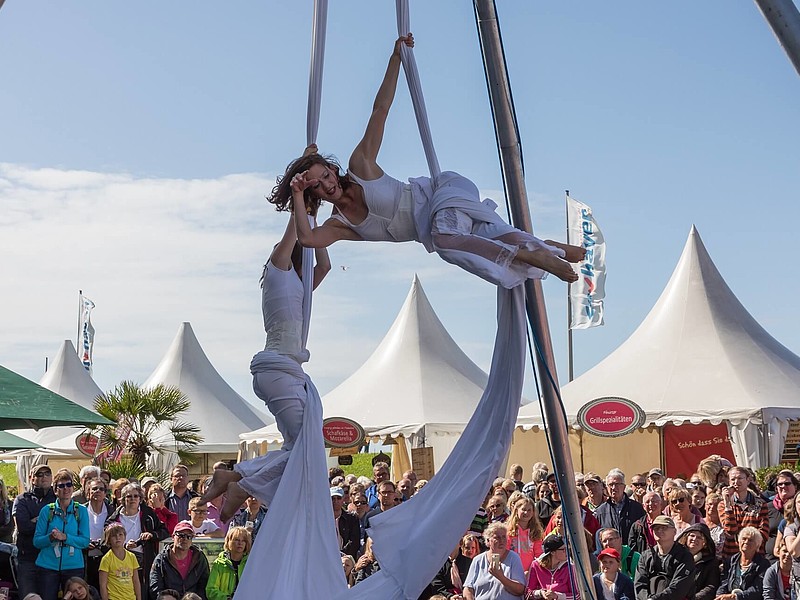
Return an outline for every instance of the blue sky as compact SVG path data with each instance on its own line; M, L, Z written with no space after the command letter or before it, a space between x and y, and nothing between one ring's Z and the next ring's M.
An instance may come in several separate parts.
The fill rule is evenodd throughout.
M75 338L78 288L97 303L93 318L97 333L95 380L107 390L123 379L146 380L183 321L190 321L212 362L237 391L250 400L249 357L263 345L257 286L260 268L286 221L263 201L279 172L304 146L312 1L141 3L8 0L0 11L0 218L1 304L6 318L0 332L0 363L36 380L63 340ZM669 278L692 224L696 225L714 261L745 307L783 344L800 354L800 326L794 315L800 280L795 274L800 124L800 80L753 3L728 0L594 3L508 0L497 2L525 155L528 191L536 234L564 239L564 189L593 208L607 240L606 326L575 334L577 375L591 367L624 341L647 314ZM394 319L416 272L446 328L476 363L488 369L494 332L494 289L412 245L342 243L331 249L334 271L316 296L309 369L323 394L347 377L374 349ZM461 171L503 206L501 182L471 2L412 2L412 30L435 143L443 168ZM345 161L361 134L396 34L393 1L331 2L319 147ZM379 163L398 179L426 174L426 167L402 75ZM544 283L562 383L566 380L565 285L553 279Z

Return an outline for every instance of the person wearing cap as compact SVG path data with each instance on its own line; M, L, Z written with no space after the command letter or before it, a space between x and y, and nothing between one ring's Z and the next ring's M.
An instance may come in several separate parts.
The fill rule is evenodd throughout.
M149 575L149 588L151 596L155 597L162 591L169 589L177 590L181 597L190 592L196 593L204 600L206 599L206 588L209 576L209 564L203 552L196 546L191 543L194 538L194 531L190 523L181 521L177 524L174 530L172 538L172 544L168 544L156 557Z
M759 549L763 547L764 538L761 532L754 527L749 526L741 529L738 535L739 551L724 562L720 585L717 591L716 600L760 600L763 596L763 578L770 565Z
M648 473L647 478L648 483L647 488L648 491L657 491L663 484L665 477L663 471L659 468L651 468Z
M546 475L546 481L548 485L548 490L543 498L536 502L537 515L542 523L548 523L555 509L561 505L561 500L556 480L556 476L553 472Z
M600 572L594 575L593 579L597 600L620 600L624 599L633 600L635 596L633 581L628 575L620 571L621 561L620 553L615 548L607 547L598 554L598 558L600 565Z
M606 477L606 485L609 497L594 513L602 528L613 528L620 532L623 538L627 541L633 523L645 516L645 511L642 505L628 497L625 493L625 475L620 469L612 469Z
M526 587L528 593L526 597L538 600L571 600L579 597L579 590L573 587L573 583L578 581L574 570L569 564L567 557L567 551L564 539L560 535L552 534L546 537L543 543L543 554L532 563Z
M637 600L684 600L692 596L694 589L694 578L695 566L693 556L685 546L675 543L676 529L673 519L660 514L652 522L652 532L656 543L642 554L634 580L634 584Z
M39 515L43 506L55 502L56 497L52 487L52 471L48 465L37 465L30 470L29 491L20 494L15 498L12 509L12 514L16 525L18 555L17 578L19 587L18 597L23 598L30 593L38 593L36 561L40 550L34 546L33 539Z
M517 553L508 549L508 540L506 527L502 523L496 522L488 525L483 534L484 540L489 549L478 555L473 559L463 586L463 600L509 600L518 599L525 592L524 572L521 560Z
M343 510L344 492L342 487L330 487L330 492L333 512L339 544L339 548L341 552L352 557L355 562L360 548L360 525L358 517Z
M620 570L633 580L641 557L640 553L624 544L619 532L612 528L605 528L598 532L599 547L601 551L610 548L615 550L620 555Z
M140 482L140 486L144 491L146 497L148 497L150 487L154 484L158 483L157 479L151 476L147 476L142 478Z
M600 476L595 473L590 473L585 474L583 486L587 494L587 497L585 503L585 507L589 510L593 512L605 501L606 497L604 484Z
M696 568L694 577L695 585L695 591L694 600L713 600L720 583L720 562L716 555L716 547L709 530L705 524L700 523L689 526L678 536L677 542L686 546L694 558Z

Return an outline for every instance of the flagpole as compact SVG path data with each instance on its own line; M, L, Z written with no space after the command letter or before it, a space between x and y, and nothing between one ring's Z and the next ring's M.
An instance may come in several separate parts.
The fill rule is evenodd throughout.
M572 313L571 300L571 289L572 283L568 283L567 288L567 324L568 346L568 381L570 382L574 379L573 358L573 334L571 326ZM565 190L565 206L566 218L566 241L569 245L571 241L569 235L569 207L568 203L569 195L569 190Z
M80 354L80 348L81 326L82 304L83 304L82 299L82 290L79 290L79 308L78 312L77 333L76 344L75 348L77 353Z

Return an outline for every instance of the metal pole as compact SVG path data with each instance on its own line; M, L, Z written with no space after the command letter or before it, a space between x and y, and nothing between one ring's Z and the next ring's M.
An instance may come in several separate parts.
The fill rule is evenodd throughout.
M774 34L798 73L800 75L800 13L793 0L755 0L755 2L772 29Z
M540 280L528 280L525 285L527 316L534 334L540 345L541 355L537 354L547 431L550 435L554 456L554 468L562 500L563 519L566 523L570 546L579 556L586 577L578 576L577 584L584 599L595 598L591 575L589 556L574 479L574 471L568 443L568 430L563 408L557 394L558 383L542 288ZM474 0L478 29L491 104L493 109L495 129L504 178L505 192L510 201L512 222L518 229L533 232L522 167L520 144L516 129L510 90L494 0ZM548 370L552 378L546 376Z

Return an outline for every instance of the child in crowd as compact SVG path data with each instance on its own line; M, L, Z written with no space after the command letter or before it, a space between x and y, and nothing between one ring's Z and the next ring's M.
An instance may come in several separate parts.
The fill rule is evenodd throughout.
M104 544L112 548L101 559L99 570L100 593L102 600L142 600L141 585L138 573L139 567L138 562L134 554L125 549L126 530L120 523L113 523L106 528L104 534Z
M189 500L189 510L190 520L184 521L191 525L196 536L205 536L215 538L222 538L225 534L213 520L208 518L208 509L206 505L200 503L201 498L196 497Z

